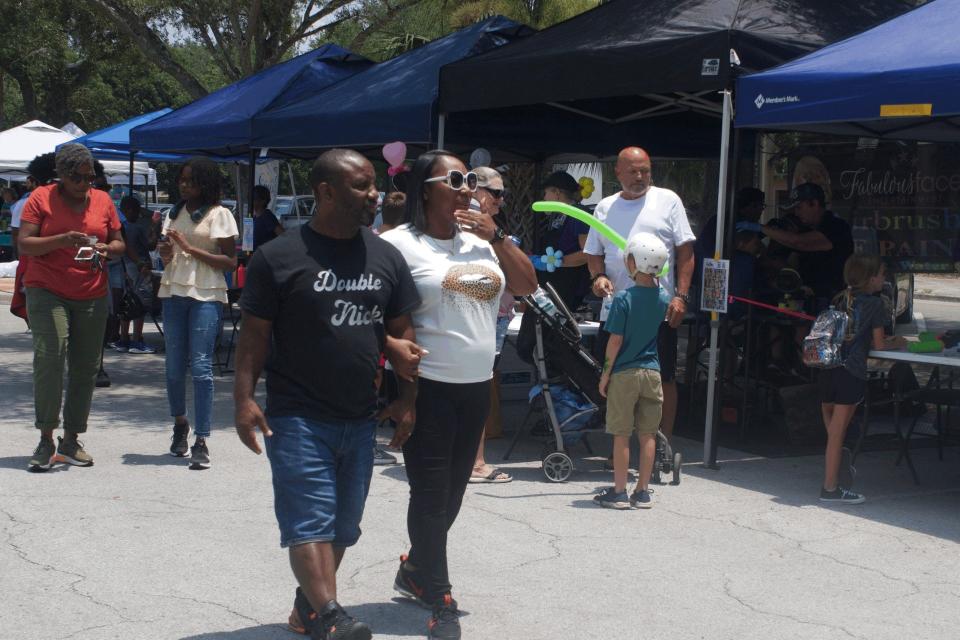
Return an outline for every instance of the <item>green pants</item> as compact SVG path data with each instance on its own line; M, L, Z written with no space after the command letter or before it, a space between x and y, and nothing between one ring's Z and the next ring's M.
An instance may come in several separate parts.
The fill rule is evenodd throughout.
M66 399L63 409L64 430L73 433L85 433L101 355L108 310L107 297L88 300L68 300L41 288L27 288L26 292L28 317L33 339L34 353L34 387L36 427L42 430L52 430L58 427L63 389L64 365L68 366Z

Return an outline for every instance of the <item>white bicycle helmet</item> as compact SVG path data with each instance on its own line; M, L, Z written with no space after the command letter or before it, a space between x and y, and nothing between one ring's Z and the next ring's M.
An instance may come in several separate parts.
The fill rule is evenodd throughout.
M625 258L629 272L629 257L632 256L635 262L636 270L629 275L634 278L637 272L655 276L660 274L668 258L668 250L664 243L655 235L645 232L641 232L633 235L628 239Z

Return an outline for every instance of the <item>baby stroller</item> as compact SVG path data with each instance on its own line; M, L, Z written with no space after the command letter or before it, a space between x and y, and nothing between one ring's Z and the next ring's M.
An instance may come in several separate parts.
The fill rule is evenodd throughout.
M565 482L576 468L566 446L582 440L590 452L589 444L585 438L586 433L602 431L605 400L599 393L599 382L602 371L601 365L581 344L581 332L576 320L552 286L548 283L531 295L523 298L530 312L524 319L518 339L518 356L535 365L544 405L544 413L552 433L545 445L541 458L543 474L550 482ZM651 479L656 484L661 483L661 473L672 474L674 484L680 484L681 453L673 451L665 436L658 432L656 457ZM560 381L565 382L583 398L582 408L562 420L558 418L556 400L551 386ZM524 336L533 332L532 348L523 349ZM566 428L575 422L589 425L573 433ZM504 458L509 456L522 431L521 426ZM583 420L588 416L595 419Z

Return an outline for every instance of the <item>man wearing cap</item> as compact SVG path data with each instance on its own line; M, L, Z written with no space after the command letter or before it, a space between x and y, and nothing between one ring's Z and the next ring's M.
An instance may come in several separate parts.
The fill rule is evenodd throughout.
M573 311L578 307L589 290L589 273L587 269L587 256L583 251L589 230L588 226L580 220L561 214L552 214L548 220L548 227L537 248L537 255L543 255L548 247L561 252L562 256L560 266L552 272L540 270L537 274L540 283L551 283L565 304ZM581 186L573 176L565 171L555 171L546 178L543 184L544 191L543 200L560 202L580 208L579 204L582 199Z
M659 281L671 299L664 322L660 326L657 344L664 398L661 431L668 437L672 436L677 406L676 370L677 350L677 331L689 304L689 291L695 264L693 243L696 239L690 227L684 206L678 195L667 189L652 186L652 174L650 156L640 147L628 147L619 152L615 172L622 189L619 193L603 199L596 207L594 215L627 239L637 232L652 233L662 240L668 251L668 273ZM633 285L625 266L623 253L609 240L591 228L585 245L593 292L602 298Z
M791 194L790 203L784 208L792 209L805 227L795 232L766 225L761 225L747 222L738 224L737 230L759 231L774 241L797 252L799 256L799 272L804 285L812 289L815 297L815 313L825 309L835 294L844 289L843 270L846 260L854 251L854 244L850 225L825 207L825 193L819 185L808 182L797 186Z

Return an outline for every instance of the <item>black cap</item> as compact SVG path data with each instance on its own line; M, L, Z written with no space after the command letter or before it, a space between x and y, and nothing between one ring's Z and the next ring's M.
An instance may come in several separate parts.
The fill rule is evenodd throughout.
M825 205L825 194L822 188L814 183L809 182L798 185L790 194L790 203L782 208L786 209L790 209L796 206L799 202L815 200L820 202L821 205Z
M581 190L581 186L573 176L564 171L557 171L550 174L545 180L542 186L545 188L550 187L554 187L567 192L578 194Z

